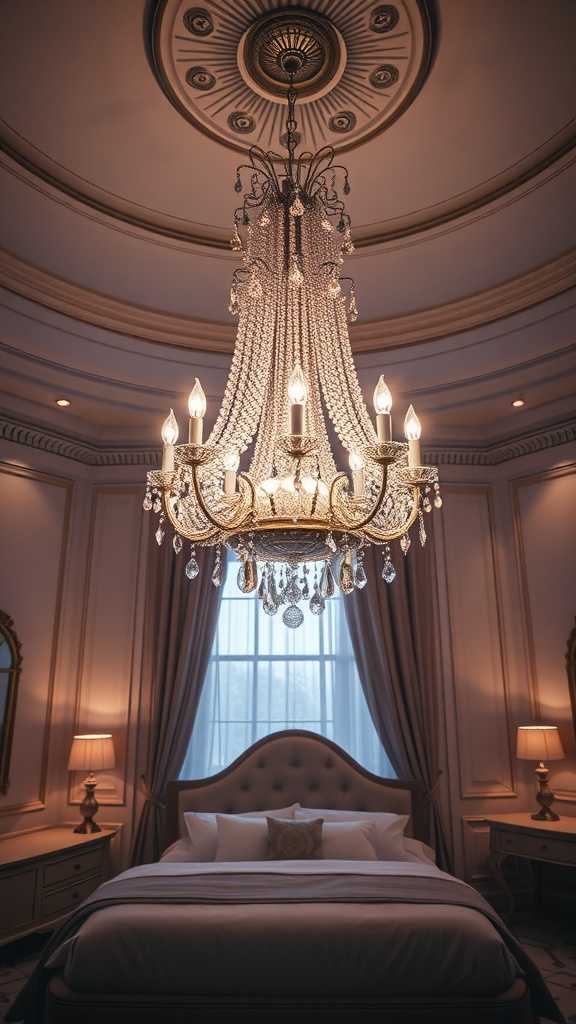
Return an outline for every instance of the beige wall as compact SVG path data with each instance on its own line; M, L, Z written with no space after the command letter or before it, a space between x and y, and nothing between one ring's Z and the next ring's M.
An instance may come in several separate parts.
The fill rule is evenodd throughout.
M0 831L16 831L76 818L80 778L67 778L66 761L71 735L78 730L110 730L114 733L118 762L116 770L103 776L99 786L100 820L123 824L118 863L126 859L137 809L134 798L145 755L146 701L140 691L140 661L146 549L141 504L144 467L92 469L69 460L5 442L0 451L0 553L3 581L1 606L13 616L23 646L24 664L18 708L10 791L0 799ZM442 795L451 828L459 872L476 879L485 875L488 834L486 814L530 808L534 794L532 767L514 758L514 728L537 714L561 725L569 760L553 767L552 780L562 797L561 813L576 814L576 753L564 664L565 645L576 614L576 447L565 446L514 460L494 469L442 466L444 509L435 515L440 652L443 678L442 711L445 757Z

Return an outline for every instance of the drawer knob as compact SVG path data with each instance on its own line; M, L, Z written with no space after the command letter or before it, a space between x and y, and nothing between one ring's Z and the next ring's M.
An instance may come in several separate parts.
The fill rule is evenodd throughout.
M74 866L74 870L77 871L81 870L81 865L79 864L75 864Z
M73 899L78 899L79 897L79 893L77 892L73 892L72 897L73 895Z

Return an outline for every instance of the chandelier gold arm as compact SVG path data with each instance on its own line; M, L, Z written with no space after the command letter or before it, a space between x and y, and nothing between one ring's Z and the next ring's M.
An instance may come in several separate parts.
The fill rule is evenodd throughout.
M193 543L204 544L217 537L221 531L213 526L208 527L203 530L189 531L174 513L170 496L170 491L167 487L163 493L163 506L165 514L175 531Z
M221 519L208 509L203 497L197 475L198 469L197 464L192 464L192 480L195 498L203 514L208 521L221 532L232 532L237 530L253 516L255 504L255 488L249 477L243 473L238 474L238 483L240 491L237 513L228 520Z
M364 528L364 532L368 538L378 543L388 543L394 540L398 539L410 529L417 519L419 507L419 491L418 487L413 487L413 502L410 514L405 522L398 529L391 531L387 531L381 530L369 522Z
M340 495L345 486L349 485L348 476L341 472L333 479L330 489L329 499L331 512L337 529L348 530L362 530L371 522L381 509L385 495L387 483L387 463L382 462L382 478L378 496L374 505L368 514L358 521L349 518L347 512Z

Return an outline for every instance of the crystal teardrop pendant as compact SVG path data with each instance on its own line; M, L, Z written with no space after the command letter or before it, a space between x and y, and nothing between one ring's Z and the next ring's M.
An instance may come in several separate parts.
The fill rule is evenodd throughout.
M320 579L320 593L323 598L332 597L335 592L335 582L332 570L329 562L326 562L322 571Z
M211 576L211 580L214 586L219 587L223 583L224 568L224 564L222 560L220 547L218 547L215 558L215 562ZM191 555L195 550L192 548Z
M160 497L157 494L153 502L152 509L154 513L158 513L161 511L162 505Z
M354 588L354 584L352 564L347 554L342 561L340 568L339 579L339 583L342 593L349 594L353 592Z
M188 579L191 580L195 579L199 574L200 569L196 558L192 555L185 567L185 573Z
M236 224L235 226L234 233L230 241L230 245L232 250L236 252L242 250L242 241L238 232Z
M152 508L152 499L151 494L148 490L143 501L142 506L145 511L150 511Z
M411 545L411 539L408 533L402 535L400 539L400 546L402 551L404 555L407 555L409 549Z
M423 510L428 513L432 511L432 505L429 498L426 495L423 499L422 504Z
M258 581L256 563L253 558L246 558L242 563L239 569L237 579L238 588L244 593L249 593L256 589Z
M173 538L173 548L175 553L178 554L181 552L183 545L182 537L178 534L175 534Z
M391 584L395 580L396 576L396 571L394 566L389 555L387 555L383 566L382 573L382 577L386 583Z
M239 173L237 173L237 176L235 181L234 188L235 192L239 193L242 192L242 181Z
M331 551L336 552L337 548L336 542L332 534L333 533L329 533L326 538L326 545Z
M270 590L269 589L265 592L262 604L263 609L266 614L271 616L276 614L278 610L278 606L274 599Z
M302 597L302 591L298 584L296 577L292 576L289 580L284 591L284 595L287 601L291 604L296 604Z
M420 511L419 520L419 538L421 546L424 547L426 543L427 537L424 522L423 514Z
M312 614L319 615L325 610L325 603L319 591L317 583L314 586L314 592L309 603L309 608Z
M363 589L366 585L368 581L365 569L362 561L358 561L356 567L354 575L354 584L357 589Z
M165 534L164 521L163 515L160 519L158 527L155 533L155 538L159 546L162 545L164 538Z
M297 628L302 624L304 617L302 610L296 604L290 604L283 612L282 620L284 624L290 628Z

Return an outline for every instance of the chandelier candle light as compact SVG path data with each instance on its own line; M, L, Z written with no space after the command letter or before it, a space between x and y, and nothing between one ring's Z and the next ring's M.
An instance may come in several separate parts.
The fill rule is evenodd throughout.
M345 595L366 585L362 550L371 544L383 546L383 579L390 584L396 576L390 544L397 539L405 556L411 544L410 529L416 522L421 545L427 541L423 514L441 506L437 468L421 465L420 422L411 404L403 423L406 441L393 441L391 414L393 398L383 375L374 390L375 424L367 412L352 357L348 326L358 315L353 279L340 275L345 256L353 252L349 215L339 194L351 192L347 169L336 164L332 148L297 154L294 77L305 54L285 48L278 55L279 69L288 84L285 156L252 147L247 163L238 167L234 189L243 199L236 212L232 247L242 261L233 276L229 309L239 320L235 350L219 414L206 442L202 434L207 399L197 378L190 394L188 444L178 444L178 425L172 410L162 426L162 469L149 472L144 508L160 514L156 538L162 544L169 522L177 555L187 539L192 547L184 570L191 581L199 574L195 545L218 546L212 580L216 586L223 582L222 544L239 557L238 586L245 594L257 588L265 612L274 616L282 606L285 625L295 628L304 620L299 603L306 599L313 614L321 614L337 583ZM348 455L351 476L337 469L325 415Z

